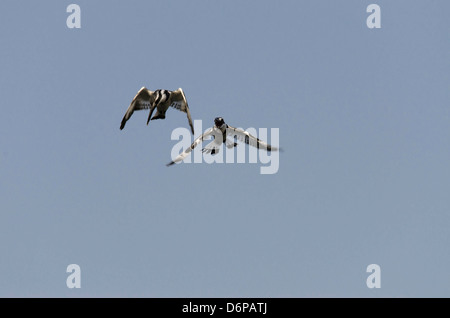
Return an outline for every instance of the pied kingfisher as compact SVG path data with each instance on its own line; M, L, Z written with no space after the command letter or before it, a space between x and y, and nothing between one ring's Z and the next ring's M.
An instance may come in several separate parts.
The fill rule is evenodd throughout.
M147 121L147 126L150 120L161 119L165 119L165 114L169 107L172 107L186 113L192 133L194 135L194 130L188 104L183 90L180 88L174 91L165 90L159 89L155 91L151 91L144 87L142 87L133 99L122 120L120 127L121 131L124 128L127 121L132 115L135 110L151 109ZM156 113L152 118L151 116L155 109L156 107Z
M225 123L223 117L218 117L214 119L214 126L209 129L194 141L190 147L176 157L174 160L166 165L169 166L181 161L185 159L191 151L207 137L213 135L213 140L202 149L202 152L213 155L219 152L221 144L225 143L227 148L232 148L238 145L236 142L227 139L227 136L236 137L236 139L259 149L264 149L268 151L278 151L279 149L268 144L242 129L232 127Z

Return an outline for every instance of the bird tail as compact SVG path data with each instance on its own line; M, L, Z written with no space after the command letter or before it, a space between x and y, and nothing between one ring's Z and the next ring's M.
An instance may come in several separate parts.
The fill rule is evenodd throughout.
M230 149L237 146L238 145L237 143L232 141L228 139L226 139L226 146L229 150Z
M166 117L164 113L159 113L159 111L157 110L155 115L151 118L151 120L161 119L165 119L165 117ZM150 119L150 116L149 115L149 120L147 121L147 125Z

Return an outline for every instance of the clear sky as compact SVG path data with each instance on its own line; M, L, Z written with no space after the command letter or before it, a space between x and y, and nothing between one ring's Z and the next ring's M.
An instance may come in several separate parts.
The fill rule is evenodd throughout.
M1 97L0 160L0 297L450 297L450 72L449 1L287 1L10 1L0 1L0 83ZM170 140L173 129L188 126L185 114L169 108L166 119L145 124L149 112L136 112L121 132L118 127L131 100L142 85L152 90L183 88L194 120L203 120L203 130L212 126L214 117L222 116L229 125L245 128L278 128L281 151L277 174L260 175L261 163L219 164L182 164L166 167L176 140ZM81 29L68 29L66 7L73 2L81 7ZM373 2L381 7L381 29L368 29L366 7ZM78 264L81 269L81 289L71 289L66 286L68 264ZM381 269L381 288L368 289L366 267L377 263Z

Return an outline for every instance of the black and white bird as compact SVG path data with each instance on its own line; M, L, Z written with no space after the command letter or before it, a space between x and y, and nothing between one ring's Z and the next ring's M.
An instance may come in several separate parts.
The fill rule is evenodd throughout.
M166 118L165 114L169 107L172 107L186 113L192 133L194 135L194 130L188 104L183 90L180 88L174 91L159 89L155 91L149 91L146 87L142 87L133 99L122 120L120 127L121 131L124 128L127 121L132 115L135 110L139 110L150 109L147 124L147 126L150 120L161 119ZM156 109L155 116L151 117L155 109Z
M213 155L218 153L222 144L225 143L227 148L232 148L238 145L234 140L227 139L228 136L232 137L236 137L236 139L259 149L264 149L268 151L278 151L279 147L274 147L255 137L243 129L232 127L225 123L223 117L218 117L214 119L214 126L209 129L194 141L190 147L176 157L174 160L166 165L169 166L181 161L185 159L196 146L203 142L204 139L210 136L213 136L213 140L202 149L202 152Z

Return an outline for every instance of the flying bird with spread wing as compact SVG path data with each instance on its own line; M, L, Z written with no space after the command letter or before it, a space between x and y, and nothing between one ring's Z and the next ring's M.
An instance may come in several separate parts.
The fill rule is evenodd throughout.
M185 159L194 148L204 141L204 139L210 136L213 136L213 140L202 149L202 152L213 155L218 153L222 144L225 143L227 148L232 148L237 146L237 143L227 138L228 136L232 137L236 137L236 139L259 149L264 149L268 151L278 151L279 147L273 147L242 129L232 127L225 123L223 117L218 117L214 119L214 126L209 129L194 141L190 147L176 157L174 160L166 165L169 166L181 161Z
M139 110L150 109L147 124L147 126L150 120L165 119L168 108L171 107L186 113L192 133L194 135L194 130L187 100L183 91L181 88L174 91L159 89L155 91L149 91L146 87L142 87L133 99L123 118L120 127L120 131L124 128L126 123L130 118L135 110ZM156 109L155 116L151 117L155 109Z

